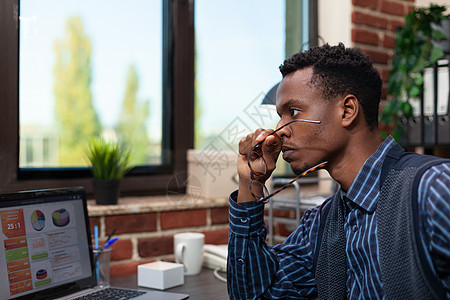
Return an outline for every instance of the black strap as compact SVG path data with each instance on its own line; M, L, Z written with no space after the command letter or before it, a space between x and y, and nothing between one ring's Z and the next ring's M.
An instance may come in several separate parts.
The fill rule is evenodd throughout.
M381 187L382 187L389 172L392 168L394 164L398 162L401 157L405 154L405 150L398 144L395 144L388 152L385 157L381 171L380 177L380 181L379 185L381 191Z

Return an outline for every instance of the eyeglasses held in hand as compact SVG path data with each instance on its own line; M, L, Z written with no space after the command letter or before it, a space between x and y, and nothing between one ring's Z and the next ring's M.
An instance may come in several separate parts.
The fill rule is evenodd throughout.
M251 179L249 183L250 192L256 201L266 203L268 202L270 198L287 188L291 186L296 181L307 174L319 169L325 166L328 162L323 162L305 171L296 177L291 181L274 192L270 194L269 193L265 185L258 180L258 178L264 176L267 172L267 164L262 154L262 150L260 148L261 144L265 141L260 141L252 147L251 151L248 152L247 157L247 161L250 171L250 175ZM274 135L279 131L289 125L296 122L302 122L316 124L320 124L321 121L310 120L304 119L297 119L287 123L273 131L270 135Z

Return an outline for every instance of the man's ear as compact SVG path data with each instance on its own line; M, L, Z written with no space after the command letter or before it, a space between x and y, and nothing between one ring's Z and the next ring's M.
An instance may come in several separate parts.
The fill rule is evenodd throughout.
M345 96L345 98L341 100L342 121L342 125L345 129L346 128L352 127L356 125L359 114L363 112L362 111L360 104L358 100L355 96L350 94L350 95Z

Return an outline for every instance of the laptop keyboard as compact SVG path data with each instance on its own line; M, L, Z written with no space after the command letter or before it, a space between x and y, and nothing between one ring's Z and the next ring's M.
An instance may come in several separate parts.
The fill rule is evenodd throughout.
M137 297L146 293L145 291L133 290L126 289L110 288L106 288L87 295L73 299L76 300L83 300L87 299L91 300L92 299L96 300L96 299L100 300L107 299L115 299L119 300L131 299Z

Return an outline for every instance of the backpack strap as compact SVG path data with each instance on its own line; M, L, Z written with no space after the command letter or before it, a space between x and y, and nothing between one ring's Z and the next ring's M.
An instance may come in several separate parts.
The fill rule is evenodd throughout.
M389 172L392 168L394 164L398 162L403 155L405 154L405 150L398 144L395 144L388 152L385 157L382 167L380 177L380 182L379 184L380 190L384 183L386 178L387 177Z

